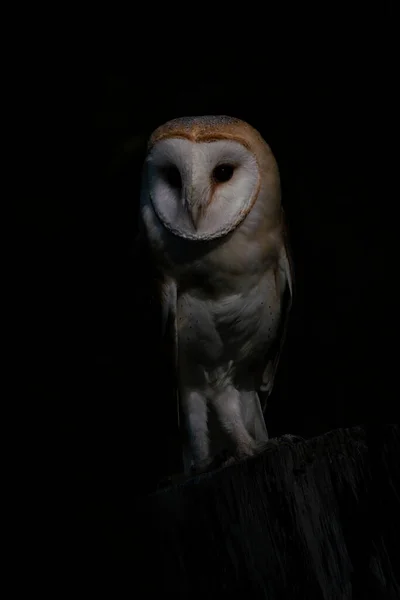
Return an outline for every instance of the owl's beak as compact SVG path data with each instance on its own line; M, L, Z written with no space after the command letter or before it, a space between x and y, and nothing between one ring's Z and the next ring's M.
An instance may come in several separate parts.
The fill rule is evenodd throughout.
M188 211L190 219L194 229L197 230L199 226L199 224L202 218L202 212L201 207L198 203L188 207Z
M196 192L196 188L190 187L185 195L186 196L185 203L189 218L192 224L194 229L197 230L202 219L204 215L203 207L201 200Z

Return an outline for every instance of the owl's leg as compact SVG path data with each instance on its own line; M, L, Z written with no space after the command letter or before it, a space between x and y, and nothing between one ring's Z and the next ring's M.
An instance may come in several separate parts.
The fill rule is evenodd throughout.
M210 444L208 435L207 414L207 398L197 391L190 390L182 394L182 407L185 414L186 426L189 440L189 444L193 462L193 470L199 472L205 470L211 462L210 451Z
M256 446L255 442L248 432L244 423L241 411L240 394L233 386L229 386L225 390L214 397L213 401L213 405L219 421L222 427L233 443L235 447L235 453L237 458L244 458L249 456L253 456Z

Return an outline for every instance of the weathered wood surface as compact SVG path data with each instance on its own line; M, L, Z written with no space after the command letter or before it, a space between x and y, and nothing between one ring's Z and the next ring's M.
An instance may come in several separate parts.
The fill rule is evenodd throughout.
M163 592L176 598L231 598L237 594L248 599L275 599L320 598L324 600L377 598L391 600L400 597L399 495L399 427L395 425L377 425L336 430L316 438L273 446L255 459L160 490L144 501L140 514L142 536L136 537L137 550L135 564L145 576L147 594Z

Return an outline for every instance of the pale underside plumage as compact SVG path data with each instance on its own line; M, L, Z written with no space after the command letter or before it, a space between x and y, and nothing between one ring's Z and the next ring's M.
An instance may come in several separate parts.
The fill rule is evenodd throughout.
M212 300L195 292L179 292L179 284L172 280L164 283L163 313L164 317L164 334L170 338L171 347L176 350L176 363L178 374L178 409L185 432L188 426L197 441L197 454L195 458L189 442L184 447L184 468L186 473L195 465L206 468L215 457L226 451L231 455L238 454L244 456L251 455L269 439L264 417L267 399L272 391L291 304L292 288L292 278L286 246L282 246L281 253L276 267L270 267L252 287L251 277L242 277L239 284L241 290L220 300ZM235 429L235 445L231 442L229 433ZM239 438L242 448L234 447ZM221 419L226 423L225 427L220 426ZM241 421L244 425L244 431L240 427Z
M231 196L224 188L213 202L220 206L214 217L203 221L203 230L192 231L179 212L172 219L174 202L171 192L156 187L144 177L142 196L142 216L148 240L160 268L163 335L169 339L177 376L178 410L181 428L187 435L184 445L184 469L188 474L191 469L202 470L210 466L214 458L222 452L239 458L253 455L269 438L263 414L266 400L271 393L286 328L292 297L292 277L283 216L279 201L279 181L274 171L264 173L260 193L251 179L254 168L248 151L237 149L238 145L205 147L205 159L197 153L193 169L187 155L187 147L180 141L171 147L178 154L172 160L189 165L185 181L189 181L193 188L200 189L208 168L212 169L213 153L238 156L243 166L243 174L236 184L233 179ZM245 214L234 208L229 218L232 202L245 207ZM278 193L277 207L271 210L271 204ZM258 194L249 205L252 189ZM161 153L163 157L171 154L169 150ZM225 225L220 214L227 216ZM176 222L182 231L174 230ZM201 118L194 121L198 128Z

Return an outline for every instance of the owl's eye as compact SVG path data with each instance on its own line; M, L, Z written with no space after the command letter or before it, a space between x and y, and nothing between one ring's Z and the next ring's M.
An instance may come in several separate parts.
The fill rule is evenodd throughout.
M174 166L168 166L163 170L163 174L166 180L170 186L176 189L182 188L181 187L182 183L181 178L181 176L178 168Z
M221 183L229 181L232 177L234 172L234 166L229 164L221 164L216 167L213 171L213 178L217 183Z

